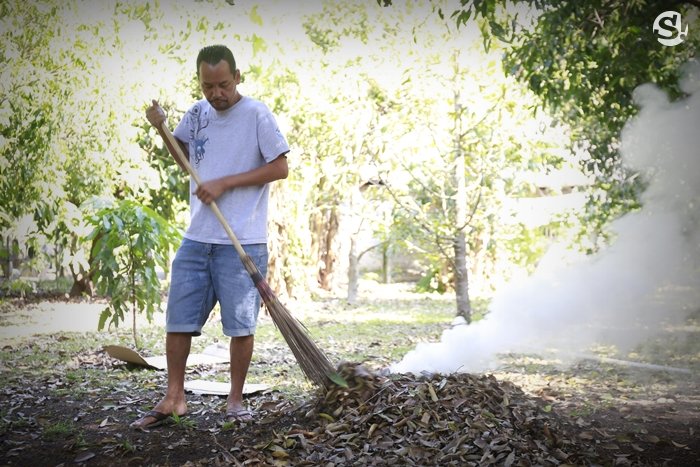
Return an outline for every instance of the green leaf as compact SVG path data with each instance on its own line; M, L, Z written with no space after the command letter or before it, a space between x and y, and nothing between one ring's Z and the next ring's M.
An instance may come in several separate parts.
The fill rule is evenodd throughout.
M253 23L259 26L263 26L263 22L262 18L257 11L258 5L254 5L249 15L250 18Z
M253 50L253 54L256 55L260 52L263 52L267 50L267 44L265 40L261 37L256 34L253 34L251 41L252 42Z
M489 23L491 30L491 31L499 40L506 41L506 37L505 36L506 32L503 26L498 23L495 21L490 21Z
M337 385L344 388L348 388L349 386L347 382L339 373L335 372L331 373L326 374L330 380Z
M98 325L98 330L100 331L104 329L107 319L109 319L112 313L108 306L101 313L99 318Z

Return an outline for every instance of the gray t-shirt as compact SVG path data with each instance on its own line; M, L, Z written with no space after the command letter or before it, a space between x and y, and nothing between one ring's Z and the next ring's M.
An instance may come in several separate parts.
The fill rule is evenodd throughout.
M288 145L278 126L272 113L263 102L244 96L232 107L224 111L217 111L205 100L198 101L187 112L173 133L176 138L188 145L190 162L203 182L252 170L270 162L289 151ZM227 191L216 202L241 244L267 243L267 219L269 184L260 186L242 187ZM193 193L196 188L194 180L190 180L190 224L185 234L186 238L199 242L219 244L232 244L227 234L209 207L200 201Z

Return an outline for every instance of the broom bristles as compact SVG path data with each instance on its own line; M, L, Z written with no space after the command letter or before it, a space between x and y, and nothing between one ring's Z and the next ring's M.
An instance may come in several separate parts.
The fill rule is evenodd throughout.
M326 389L330 389L332 382L329 376L336 371L327 357L309 336L308 331L303 324L293 317L289 310L281 303L259 272L249 256L247 256L244 262L258 290L275 325L280 331L295 357L305 375L313 382Z
M331 381L328 376L335 371L330 361L310 337L304 325L291 315L290 311L272 294L271 296L261 291L261 295L273 321L282 334L304 373L309 379L322 387L329 389ZM258 284L258 289L264 288L271 293L268 285L263 281Z

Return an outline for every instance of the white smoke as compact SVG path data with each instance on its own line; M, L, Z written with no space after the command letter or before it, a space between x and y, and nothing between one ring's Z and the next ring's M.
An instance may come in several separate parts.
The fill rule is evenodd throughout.
M495 297L486 318L472 325L459 325L445 331L439 342L420 344L390 369L395 372L477 372L495 368L499 364L498 355L510 352L538 352L555 350L561 355L582 353L595 344L616 346L620 349L627 349L659 331L664 325L682 320L691 312L700 308L700 64L696 59L686 66L680 88L689 96L673 103L655 86L647 84L636 89L633 96L641 111L627 125L622 134L621 152L625 165L639 172L650 184L643 196L643 210L620 217L611 227L617 239L605 250L571 264L564 264L553 250L543 259L535 273L526 280L509 286Z

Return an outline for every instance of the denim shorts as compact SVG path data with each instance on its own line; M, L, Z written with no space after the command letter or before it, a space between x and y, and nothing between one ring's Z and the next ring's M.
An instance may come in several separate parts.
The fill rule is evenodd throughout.
M246 336L254 334L261 305L261 298L233 245L226 245L202 243L184 238L178 250L172 266L171 284L168 299L166 317L166 332L189 333L195 336L201 335L201 331L216 303L220 303L223 332L227 337ZM268 255L266 244L242 245L265 278L267 269Z

